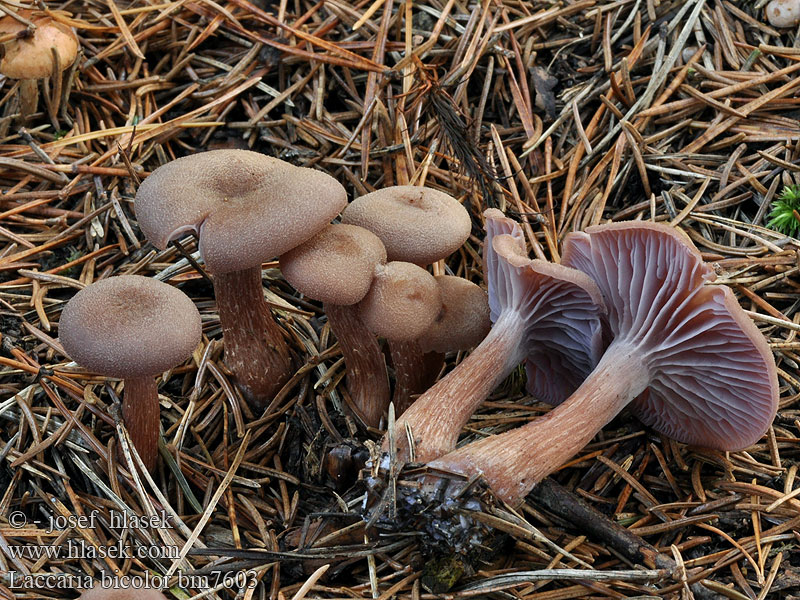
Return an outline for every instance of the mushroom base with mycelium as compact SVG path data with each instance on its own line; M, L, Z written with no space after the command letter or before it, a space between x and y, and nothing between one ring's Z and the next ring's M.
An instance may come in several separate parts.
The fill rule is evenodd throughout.
M389 477L388 469L381 468L364 472L364 481L368 489L363 507L363 516L370 530L383 534L418 532L418 549L422 557L420 564L415 566L422 572L421 581L426 589L437 594L445 593L463 577L473 575L477 569L485 567L487 563L506 554L514 539L489 524L498 501L485 482L474 479L470 481L458 475L436 473L436 488L420 488L419 481L429 469L406 471L396 482ZM380 502L390 490L393 502Z

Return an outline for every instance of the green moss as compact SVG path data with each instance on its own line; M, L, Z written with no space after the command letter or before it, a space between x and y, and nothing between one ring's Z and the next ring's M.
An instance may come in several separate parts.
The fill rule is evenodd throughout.
M440 594L448 591L465 575L465 566L462 557L452 555L427 561L425 567L422 577L422 585L433 594Z

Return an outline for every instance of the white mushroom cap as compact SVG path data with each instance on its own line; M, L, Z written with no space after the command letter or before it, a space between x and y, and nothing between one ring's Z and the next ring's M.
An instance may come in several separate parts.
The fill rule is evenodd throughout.
M772 0L765 8L767 19L771 26L781 28L787 28L797 26L800 22L800 0Z

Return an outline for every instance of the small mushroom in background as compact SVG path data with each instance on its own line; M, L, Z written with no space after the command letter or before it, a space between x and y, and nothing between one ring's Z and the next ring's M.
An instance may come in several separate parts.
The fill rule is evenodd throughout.
M771 26L779 28L785 28L794 27L800 24L800 0L772 0L765 8L765 13L768 21Z
M176 288L156 280L136 275L123 275L97 281L78 292L65 306L59 321L59 339L71 358L88 370L124 380L122 412L125 425L144 465L151 473L155 468L158 455L158 440L160 424L158 393L155 377L183 362L189 357L201 339L201 321L199 313L190 298Z
M288 380L292 371L291 352L281 329L272 316L264 298L261 267L262 262L283 254L306 241L329 224L346 203L346 191L334 178L320 171L296 166L255 152L231 149L209 151L180 158L158 168L142 182L136 195L135 210L139 225L146 237L160 250L192 230L198 238L200 252L213 281L225 347L225 360L246 400L262 410Z
M396 431L402 432L409 426L414 439L416 461L427 462L453 450L460 432L478 406L515 367L527 358L533 363L542 365L541 376L547 378L556 402L565 399L592 369L601 356L603 345L601 320L604 316L603 301L598 287L587 275L576 270L527 257L524 238L519 226L495 208L484 212L487 232L483 250L484 274L487 281L492 328L480 344L451 372L418 398L397 421ZM399 460L411 460L410 450L405 434L396 438ZM384 450L389 442L384 439Z
M342 222L360 226L373 232L383 241L387 251L387 260L407 262L424 267L444 259L460 248L468 238L471 230L471 220L468 212L457 199L443 192L427 187L403 185L384 188L357 198L342 211ZM409 404L411 395L423 392L431 383L427 361L423 355L413 344L390 339L388 343L395 372L395 390L392 398L398 415Z
M161 592L152 588L143 588L103 587L99 583L92 588L83 592L80 596L78 600L167 600L167 597Z
M490 313L487 293L480 286L460 277L445 275L434 276L442 297L442 306L433 322L420 337L410 341L392 341L394 367L397 373L407 373L414 379L415 385L414 389L427 390L435 381L444 363L446 353L469 350L479 344L488 333L491 327ZM395 401L396 416L402 415L411 403L413 395L409 394L398 399L406 402ZM408 358L409 364L399 364L397 362Z
M704 285L714 279L713 269L703 263L701 255L679 231L664 225L645 222L630 222L589 227L585 233L569 233L564 244L563 263L590 275L600 288L608 309L608 324L614 339L593 372L565 402L529 424L467 445L429 464L432 468L469 475L482 474L496 494L512 505L519 503L534 485L579 451L607 423L630 403L635 414L646 424L668 436L685 443L728 451L740 450L757 442L769 427L777 411L778 389L776 367L766 340L741 308L728 287Z
M380 239L368 230L352 225L337 224L328 226L311 239L280 257L281 270L286 280L296 289L308 297L323 302L323 309L342 352L347 373L347 388L356 414L367 425L378 428L381 417L389 402L389 382L383 354L376 338L365 326L359 315L358 304L369 292L377 267L386 263L386 251Z
M440 312L442 304L441 292L435 278L426 270L414 264L400 261L393 261L377 267L371 290L360 303L358 309L362 321L372 333L386 339L391 349L396 347L405 348L405 344L417 339L429 329ZM419 352L418 356L413 357L412 363L415 368L425 368L421 361L423 354L415 345ZM392 358L397 372L398 360L403 357L392 349ZM388 402L382 407L381 414L388 408Z
M77 37L71 28L47 16L32 16L31 11L19 11L20 16L31 21L35 28L32 33L24 23L10 15L0 18L0 36L17 35L17 38L3 44L4 55L0 61L0 73L11 79L19 80L20 111L23 122L27 121L31 115L37 111L39 93L37 81L51 77L61 77L61 72L70 67L76 59L79 46ZM53 107L52 114L57 113L57 107Z
M428 329L435 319L441 308L441 293L434 277L426 270L414 264L400 261L393 261L377 267L371 287L366 295L359 304L360 315L367 328L377 335L390 340L416 339Z

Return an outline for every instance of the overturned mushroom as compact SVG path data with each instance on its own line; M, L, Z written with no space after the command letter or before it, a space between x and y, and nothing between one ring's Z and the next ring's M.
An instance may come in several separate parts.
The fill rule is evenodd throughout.
M132 441L146 468L153 472L158 457L159 405L155 376L183 362L201 340L201 317L191 300L178 289L156 280L135 275L124 275L98 281L78 292L65 306L59 321L59 337L64 348L73 360L89 370L124 380L123 417Z
M163 249L171 241L192 230L199 237L199 249L213 280L225 345L225 359L246 399L261 409L286 382L291 374L291 360L289 348L265 301L261 273L262 262L291 250L325 227L347 202L344 188L333 178L319 171L295 166L271 157L244 150L215 150L177 159L158 168L142 183L136 195L135 210L142 231L157 248Z
M602 352L601 318L604 312L600 291L587 275L575 270L527 258L521 228L495 208L485 211L487 233L484 245L484 272L489 292L489 302L493 327L478 347L450 373L417 399L398 421L396 430L402 432L409 426L414 438L416 461L430 461L454 449L459 433L477 407L514 368L525 359L544 364L562 397L568 396L595 365ZM399 458L407 461L411 456L404 434L397 438Z
M704 285L715 277L692 244L673 228L653 223L633 222L590 227L587 232L568 235L562 262L589 274L601 289L609 311L608 322L614 339L597 366L576 392L549 413L525 426L469 444L431 463L431 467L471 475L481 472L498 495L513 505L521 501L533 485L575 454L629 402L640 420L678 441L723 450L740 450L756 442L768 428L777 411L778 387L776 369L768 344L726 287Z

